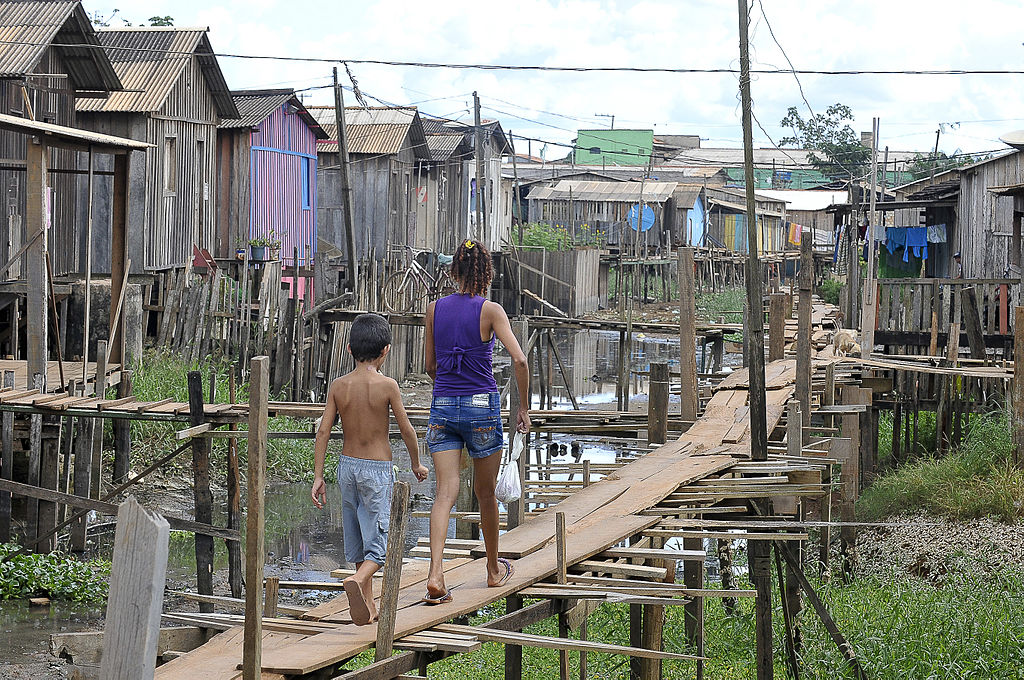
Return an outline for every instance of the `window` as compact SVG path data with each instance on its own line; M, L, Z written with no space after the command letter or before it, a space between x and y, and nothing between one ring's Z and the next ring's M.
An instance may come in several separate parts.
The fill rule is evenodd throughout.
M308 210L311 209L311 197L312 193L310 181L311 177L310 167L312 159L302 157L301 160L301 181L302 203L302 209Z
M177 182L177 170L176 141L176 137L166 137L164 147L164 181L165 191L173 193L176 192Z

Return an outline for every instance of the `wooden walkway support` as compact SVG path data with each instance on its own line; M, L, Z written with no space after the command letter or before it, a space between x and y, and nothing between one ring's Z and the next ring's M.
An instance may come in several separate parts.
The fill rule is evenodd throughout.
M264 356L253 358L250 364L249 421L247 454L248 462L248 500L246 514L246 577L245 584L246 598L242 664L243 680L260 680L262 651L263 574L265 555L264 532L264 494L266 475L267 428L268 424L267 403L269 388L269 358Z

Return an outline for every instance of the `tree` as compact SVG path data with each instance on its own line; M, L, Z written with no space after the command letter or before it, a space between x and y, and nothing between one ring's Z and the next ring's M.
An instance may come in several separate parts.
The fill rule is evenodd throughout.
M115 18L125 27L131 27L133 24L128 20L119 16L120 10L115 8L109 16L103 17L99 12L95 12L90 16L91 22L97 26L107 28L112 26ZM174 20L172 16L169 15L165 16L155 16L148 18L149 26L174 26ZM141 22L140 26L146 26L147 24Z
M962 155L955 154L950 156L940 151L937 156L931 153L925 154L917 153L907 166L905 171L911 174L914 180L930 177L933 171L937 174L952 169L988 159L992 154L970 155L966 154Z
M154 16L149 18L150 26L174 26L173 17L168 15L169 16Z
M818 113L805 120L796 106L789 107L786 115L779 124L793 131L793 136L780 139L780 147L791 146L810 150L808 157L817 170L831 177L858 177L866 173L871 151L862 145L858 136L848 122L854 120L853 112L848 106L838 103L828 106L824 114Z

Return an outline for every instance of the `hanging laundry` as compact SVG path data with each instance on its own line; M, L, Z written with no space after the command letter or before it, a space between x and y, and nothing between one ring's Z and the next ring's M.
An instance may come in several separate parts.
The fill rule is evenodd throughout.
M872 227L872 232L874 236L874 240L877 242L882 242L886 241L886 232L887 228L883 225L879 224Z
M927 226L927 239L928 243L947 243L947 229L945 224L937 224Z
M802 227L795 223L789 223L788 228L788 242L794 245L800 245L801 243Z
M914 255L926 260L928 257L928 250L927 227L908 227L907 232L904 256L904 262L908 261L908 251L912 250Z
M907 227L888 227L886 230L886 245L890 255L899 248L905 247L907 239Z

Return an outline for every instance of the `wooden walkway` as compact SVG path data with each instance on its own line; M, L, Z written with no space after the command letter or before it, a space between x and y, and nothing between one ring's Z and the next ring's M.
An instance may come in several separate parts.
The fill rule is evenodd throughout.
M450 561L446 569L446 583L454 589L454 603L433 607L418 604L425 588L426 561L409 561L403 569L395 634L395 648L403 649L403 639L425 631L452 633L442 624L506 597L535 590L556 573L555 512L564 513L566 528L566 557L573 573L560 588L585 598L587 589L602 582L601 573L614 575L628 569L609 548L646 531L658 536L719 537L697 520L708 507L725 500L783 493L792 496L819 496L829 492L823 484L786 484L788 471L823 470L831 461L819 452L792 458L776 457L756 465L758 474L769 474L764 483L747 477L750 442L745 371L738 371L718 388L703 417L678 439L639 458L569 497L500 537L500 553L514 561L516 569L512 580L500 588L487 588L484 559L463 558ZM304 621L281 626L282 619L265 619L262 660L263 678L307 674L336 665L375 645L376 625L358 627L347 622L344 596L307 612ZM219 627L229 629L205 645L158 668L157 678L237 678L242 658L241 628L227 617ZM768 431L776 429L795 387L795 360L772 361L767 367ZM376 676L357 671L340 677L389 679L416 667L391 673L382 666ZM635 584L654 588L657 584L637 580ZM601 591L617 591L614 584L603 585ZM768 532L762 535L775 539L787 535ZM660 658L684 658L660 652Z

